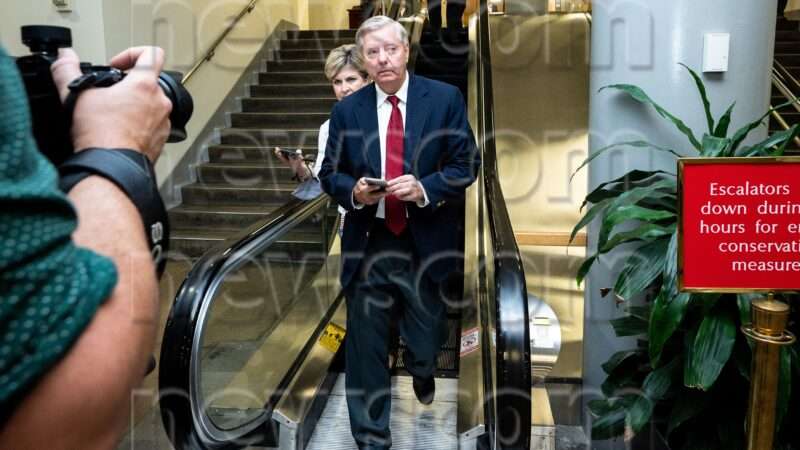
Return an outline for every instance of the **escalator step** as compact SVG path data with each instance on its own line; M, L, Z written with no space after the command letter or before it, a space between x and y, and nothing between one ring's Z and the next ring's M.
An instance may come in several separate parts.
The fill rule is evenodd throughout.
M441 378L458 378L459 362L458 348L459 350L460 318L448 318L448 339L441 348L437 356L437 364L435 376ZM401 337L398 352L398 357L392 371L393 375L406 372L403 361L403 354L406 350L406 346Z

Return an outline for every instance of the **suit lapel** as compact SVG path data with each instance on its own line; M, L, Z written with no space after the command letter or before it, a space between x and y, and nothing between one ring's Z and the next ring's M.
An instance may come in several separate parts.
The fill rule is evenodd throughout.
M416 161L418 157L420 137L430 111L430 100L427 89L420 81L418 77L410 75L407 99L405 127L404 168L404 173L412 173L412 161Z
M372 170L372 177L381 177L381 169L380 138L378 126L376 102L377 97L374 82L364 89L369 89L369 94L360 100L358 108L355 115L355 119L358 125L357 130L361 130L363 134L362 138L364 143L361 150L362 152L366 151L366 159L369 166Z

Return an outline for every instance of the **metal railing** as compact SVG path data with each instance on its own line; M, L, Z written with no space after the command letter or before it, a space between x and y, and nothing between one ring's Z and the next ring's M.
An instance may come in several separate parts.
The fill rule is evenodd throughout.
M478 126L476 132L483 157L483 183L487 213L486 221L489 228L493 255L492 262L494 299L495 313L496 343L494 385L495 400L494 434L501 449L529 448L530 442L531 404L531 362L527 289L523 265L505 202L498 174L495 128L489 20L487 0L480 0L477 28L478 100Z
M196 62L192 68L185 74L181 81L182 84L185 84L203 64L211 60L214 56L217 48L237 25L243 17L252 12L259 0L251 0L229 24L211 45L204 54L202 58Z
M788 69L776 60L773 63L771 78L772 85L789 101L793 101L792 106L800 113L800 104L796 100L798 96L796 93L800 93L800 82L791 73ZM779 111L773 109L770 114L783 130L788 130L790 125ZM794 137L793 141L800 149L800 137Z

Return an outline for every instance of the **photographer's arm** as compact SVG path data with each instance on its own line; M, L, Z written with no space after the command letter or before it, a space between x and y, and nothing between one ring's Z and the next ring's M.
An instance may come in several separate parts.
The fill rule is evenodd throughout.
M114 448L128 424L134 388L141 382L149 357L153 351L158 314L158 284L139 213L127 196L113 183L102 177L90 176L78 183L68 194L77 212L79 226L72 236L75 244L110 258L117 268L118 280L111 294L100 307L71 349L40 380L23 400L0 434L0 448ZM120 147L142 151L154 162L158 157L168 134L170 103L155 82L164 60L161 49L134 48L113 59L111 64L123 69L134 68L123 81L109 88L89 90L83 93L76 104L72 140L77 150L90 147ZM68 82L80 75L77 55L67 50L53 67L53 76L64 97Z

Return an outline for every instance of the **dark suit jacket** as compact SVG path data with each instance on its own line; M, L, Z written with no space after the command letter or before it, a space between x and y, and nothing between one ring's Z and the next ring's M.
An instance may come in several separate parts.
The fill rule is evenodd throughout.
M422 183L430 203L422 209L413 203L407 203L408 223L416 251L423 265L422 269L435 280L441 280L456 268L459 260L458 243L463 237L456 232L456 225L460 220L456 214L463 214L463 210L457 206L463 199L465 189L475 180L480 164L480 158L472 131L467 121L464 101L458 89L450 85L410 74L406 109L404 143L404 174L413 174ZM369 232L375 220L377 204L354 210L352 202L352 191L359 177L381 177L381 161L376 102L376 88L372 83L334 105L331 115L326 153L319 175L323 190L348 211L345 222L342 243L343 257L341 279L342 286L347 286L357 271L367 244Z

